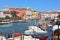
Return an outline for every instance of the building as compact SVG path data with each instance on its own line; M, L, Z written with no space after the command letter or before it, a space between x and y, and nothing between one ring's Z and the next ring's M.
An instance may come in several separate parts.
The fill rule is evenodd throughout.
M33 12L32 10L32 15L38 15L40 13L34 10Z
M32 10L28 7L27 6L26 15L26 20L29 20L27 19L31 20L32 18Z
M7 16L12 17L12 15L10 14L5 13L5 11L0 11L0 18L5 18Z
M28 9L22 8L10 8L9 10L11 11L9 12L14 11L18 12L16 15L22 19L25 19L26 17L26 10Z
M27 16L31 16L32 14L32 10L28 7L27 6L26 15Z
M5 16L3 12L4 11L0 11L0 18L5 18Z
M37 19L41 19L41 12L39 12L37 16Z
M43 17L41 18L45 18L50 17L53 19L58 16L59 12L43 12L41 16Z

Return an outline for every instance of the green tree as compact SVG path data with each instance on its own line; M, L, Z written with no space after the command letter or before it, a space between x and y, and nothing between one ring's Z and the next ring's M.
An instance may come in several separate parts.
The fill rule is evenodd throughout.
M5 19L10 19L10 17L8 16L6 16Z
M15 11L12 11L11 14L13 17L14 18L18 17L16 16L18 15L15 15L19 13Z

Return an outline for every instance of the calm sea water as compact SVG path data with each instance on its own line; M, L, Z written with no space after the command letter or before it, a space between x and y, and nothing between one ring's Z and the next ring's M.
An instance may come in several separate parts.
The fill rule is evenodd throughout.
M10 32L12 32L13 29L15 33L16 32L20 32L20 30L24 31L28 29L28 26L32 26L37 24L38 22L38 20L35 20L30 22L24 23L20 22L7 24L3 25L0 25L0 32L7 32L5 31Z
M13 29L15 33L16 32L20 32L21 29L23 32L28 29L28 26L32 26L36 25L39 21L37 20L35 20L30 22L24 23L19 22L15 23L12 23L4 25L0 25L0 32L4 32L2 33L7 32L12 32ZM48 34L49 36L47 40L51 40L51 35L50 34L52 30L51 28L49 29L48 30Z

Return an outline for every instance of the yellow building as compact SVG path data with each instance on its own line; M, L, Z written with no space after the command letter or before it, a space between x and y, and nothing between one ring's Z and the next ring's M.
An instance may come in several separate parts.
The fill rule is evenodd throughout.
M32 15L38 15L40 13L36 11L32 11Z

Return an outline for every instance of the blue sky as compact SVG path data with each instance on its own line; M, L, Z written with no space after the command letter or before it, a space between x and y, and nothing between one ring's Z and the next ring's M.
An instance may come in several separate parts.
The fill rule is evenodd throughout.
M25 8L29 7L33 10L36 10L41 12L50 11L55 11L60 10L60 0L0 0L0 10L5 8L7 4L9 8Z

